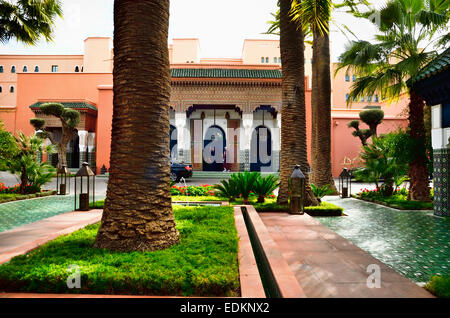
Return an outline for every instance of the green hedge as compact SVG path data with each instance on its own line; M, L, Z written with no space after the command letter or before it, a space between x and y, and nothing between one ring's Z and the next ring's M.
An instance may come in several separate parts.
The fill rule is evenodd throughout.
M186 207L174 206L173 208L181 242L167 249L153 252L113 252L92 247L100 224L92 225L68 235L60 237L27 254L13 258L9 263L0 266L0 291L11 292L70 293L152 295L175 296L239 296L238 240L232 207ZM66 268L73 264L80 266L81 274L81 289L68 289L66 283L69 273Z
M304 208L304 212L312 216L339 216L343 215L343 208L327 202L321 202L320 206L309 206ZM290 210L289 205L280 205L275 202L268 202L266 203L252 203L254 206L257 212L289 212Z
M380 197L375 198L365 197L358 195L352 195L352 197L369 202L375 203L389 207L401 210L433 210L433 202L423 202L419 201L405 200L394 197L388 197L384 198Z
M446 275L448 276L433 276L428 284L425 285L425 288L432 293L438 297L443 298L450 298L450 276Z
M57 194L56 193L56 191L47 191L43 192L38 192L40 193L22 195L18 194L0 194L0 204L9 202L14 201L30 199L38 197L44 197Z

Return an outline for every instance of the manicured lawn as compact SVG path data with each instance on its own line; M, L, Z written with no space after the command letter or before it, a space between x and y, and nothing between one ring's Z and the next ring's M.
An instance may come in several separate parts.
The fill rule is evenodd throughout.
M425 288L438 297L445 298L450 298L450 276L446 275L448 276L436 276L432 277L431 281L426 285L425 284Z
M149 295L218 296L239 296L238 245L238 239L235 226L232 207L188 207L174 206L173 208L181 240L179 244L165 250L152 252L136 252L124 253L92 248L100 224L89 226L66 236L60 237L27 254L13 258L10 263L0 266L0 291L19 292L116 294ZM74 263L81 268L81 289L68 289L66 283L69 273L66 269Z

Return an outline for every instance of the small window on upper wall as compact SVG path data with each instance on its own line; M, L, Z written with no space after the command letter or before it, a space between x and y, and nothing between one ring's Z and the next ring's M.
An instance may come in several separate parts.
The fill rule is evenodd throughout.
M355 82L356 80L356 75L352 75L352 81Z
M364 96L361 96L360 98L360 102L364 102L365 99Z
M345 75L345 81L348 82L350 81L350 79L349 75Z
M372 96L369 95L367 98L367 101L370 102L372 101Z
M28 72L27 66L24 66L23 68L23 72Z
M52 70L51 68L52 72L58 72L58 65L52 65Z
M278 57L278 63L282 64L281 63L281 57Z
M12 66L11 69L11 73L15 73L16 71L16 70L15 66Z
M277 63L278 60L277 57L274 57L273 59L275 64L276 63Z
M349 98L349 94L346 94L345 99L346 103L347 102Z
M261 57L261 63L264 63L265 59L264 57Z
M353 97L353 101L356 102L357 102L357 97Z
M14 93L14 86L11 86L10 89L10 93Z
M3 65L0 65L0 73L3 73L4 72L4 68Z
M39 66L35 66L34 72L37 72L35 73L39 72Z
M81 72L84 72L84 66L81 67Z
M0 93L2 93L2 86L0 86Z
M78 72L76 73L80 72L79 66L76 66L75 68L75 72Z
M374 100L375 102L379 102L379 100L378 95L374 95Z
M268 63L269 63L269 57L266 57L266 58L265 62Z

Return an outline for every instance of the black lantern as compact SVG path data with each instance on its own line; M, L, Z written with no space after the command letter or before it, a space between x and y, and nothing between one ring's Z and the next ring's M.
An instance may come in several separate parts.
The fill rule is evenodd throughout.
M62 165L62 167L57 170L57 184L56 189L58 193L58 195L66 195L71 192L70 191L70 173L66 165Z
M93 202L95 202L95 174L90 168L88 162L83 162L82 166L75 176L75 210L85 211L89 211L89 206L91 189L92 187L92 192ZM80 178L79 207L77 210L77 179Z
M301 170L299 165L295 165L293 172L288 182L290 194L290 214L304 214L304 208L305 186L305 177Z
M339 176L339 188L341 195L342 198L348 198L351 194L351 176L347 169L348 168L344 168Z

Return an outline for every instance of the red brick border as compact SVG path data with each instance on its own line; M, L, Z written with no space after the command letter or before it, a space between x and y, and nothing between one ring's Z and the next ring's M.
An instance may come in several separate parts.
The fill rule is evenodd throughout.
M239 268L241 292L241 297L246 298L264 298L266 297L253 251L249 236L240 207L234 207L234 216L239 238Z

